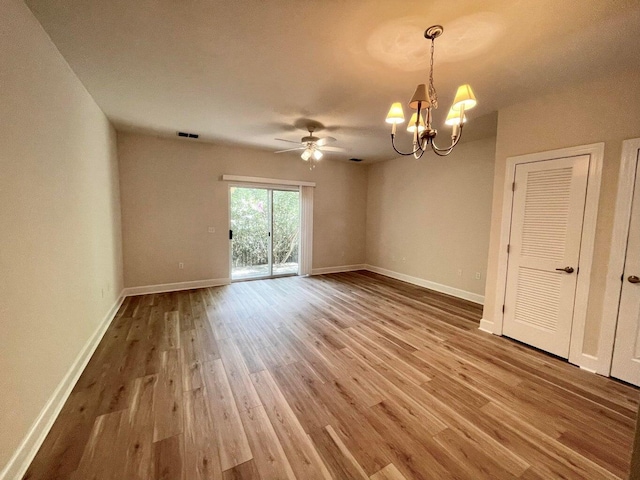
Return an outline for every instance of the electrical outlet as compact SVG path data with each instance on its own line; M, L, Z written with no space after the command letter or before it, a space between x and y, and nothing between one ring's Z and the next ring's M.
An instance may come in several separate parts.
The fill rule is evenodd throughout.
M179 269L184 269L184 264L183 262L179 262L178 265Z
M208 233L213 233L211 234L215 233L216 230L215 227L208 227Z
M458 277L462 277L463 271L462 269L458 269L457 271L457 275Z
M476 272L475 274L475 278L476 280L480 280L481 278L481 274L480 272Z

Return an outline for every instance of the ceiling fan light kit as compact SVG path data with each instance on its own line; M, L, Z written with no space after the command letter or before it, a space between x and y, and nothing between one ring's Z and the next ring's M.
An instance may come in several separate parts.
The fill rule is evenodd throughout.
M301 156L302 160L309 162L310 169L315 168L315 162L321 160L326 152L341 152L346 150L340 147L328 146L326 144L334 142L337 140L332 137L318 137L314 136L315 126L309 125L307 128L309 135L304 137L298 142L282 139L275 139L287 142L302 145L295 148L287 149L278 151L274 153L281 153L299 150L302 150Z
M462 133L462 129L466 120L465 112L475 107L477 103L474 93L470 85L463 85L458 88L452 105L446 118L445 125L452 126L451 141L449 146L445 148L438 147L435 142L437 131L432 126L432 111L438 108L437 95L433 81L433 64L435 39L443 33L443 27L439 25L433 25L426 30L424 36L431 41L430 60L430 69L428 83L418 85L409 103L409 107L416 111L411 117L407 129L413 136L413 151L406 153L399 151L395 145L395 137L397 125L405 121L402 105L398 102L393 103L386 118L386 122L392 125L391 140L393 149L399 154L405 156L412 155L416 158L420 158L429 147L439 156L449 155L460 140Z

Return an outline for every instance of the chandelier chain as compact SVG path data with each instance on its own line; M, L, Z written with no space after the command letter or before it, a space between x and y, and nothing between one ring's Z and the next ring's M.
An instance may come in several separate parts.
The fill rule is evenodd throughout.
M432 107L438 109L437 93L434 86L433 74L434 66L434 52L435 38L431 39L430 64L429 87L429 92L430 102Z

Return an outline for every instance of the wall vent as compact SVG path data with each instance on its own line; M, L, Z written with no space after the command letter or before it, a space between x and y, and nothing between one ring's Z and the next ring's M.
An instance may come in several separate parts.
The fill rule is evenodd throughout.
M195 134L186 132L182 132L178 131L177 134L177 136L181 137L197 139L199 138L199 134Z

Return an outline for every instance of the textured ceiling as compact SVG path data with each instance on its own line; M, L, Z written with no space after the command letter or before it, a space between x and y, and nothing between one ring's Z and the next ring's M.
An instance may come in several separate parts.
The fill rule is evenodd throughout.
M337 159L362 158L368 162L393 158L384 117L392 101L408 101L417 83L427 83L429 43L422 36L426 26L442 23L445 33L436 41L435 83L441 105L434 118L445 144L449 130L442 125L457 85L470 82L480 103L468 116L465 140L495 133L496 110L506 105L616 71L637 69L640 56L640 2L636 0L467 0L396 1L382 0L233 0L25 0L90 93L118 129L173 136L177 130L199 133L204 141L279 150L289 145L273 138L301 139L307 119L322 123L326 128L317 134L334 136L347 152L330 156Z

